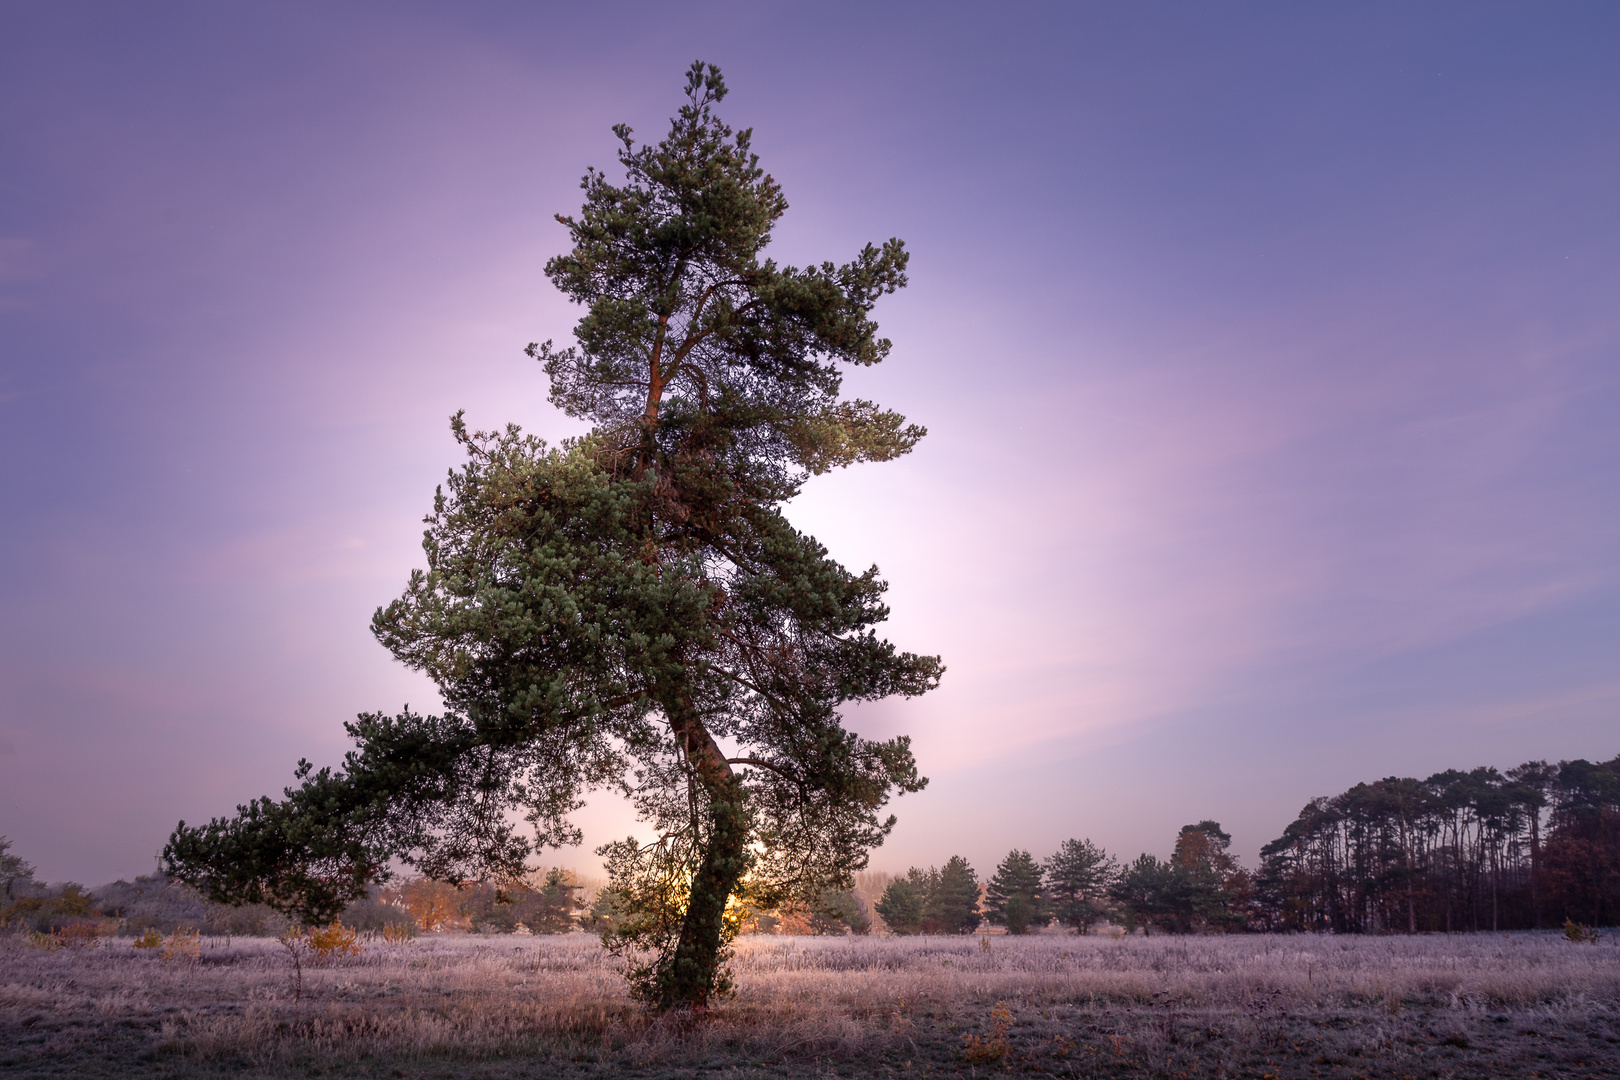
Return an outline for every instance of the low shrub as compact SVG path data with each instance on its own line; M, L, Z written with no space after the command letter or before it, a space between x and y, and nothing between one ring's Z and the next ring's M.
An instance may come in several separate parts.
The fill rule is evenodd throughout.
M1566 918L1562 931L1566 939L1576 943L1596 944L1600 937L1598 931L1593 928Z
M0 912L0 925L15 927L48 934L96 914L91 896L80 884L69 882L45 894L21 897Z
M310 930L307 934L310 948L314 955L317 963L326 963L334 959L359 955L364 952L364 947L359 944L356 932L335 920L329 926Z
M172 932L160 947L159 956L165 963L184 962L194 962L199 959L201 948L200 943L201 933L195 929L183 928Z

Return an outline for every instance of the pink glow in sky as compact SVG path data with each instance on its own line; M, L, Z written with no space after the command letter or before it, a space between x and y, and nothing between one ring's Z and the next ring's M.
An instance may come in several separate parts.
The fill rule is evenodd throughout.
M62 4L0 8L0 831L49 878L97 882L148 871L169 830L288 784L298 757L333 763L345 749L341 721L362 710L436 706L432 688L370 640L367 621L420 563L420 519L455 453L446 418L568 435L524 344L568 335L576 317L539 272L566 237L550 215L577 209L583 168L611 165L615 121L657 137L692 58L720 63L732 89L722 115L745 127L792 204L772 253L788 263L848 258L863 243L900 235L913 252L911 287L877 308L893 357L847 384L930 428L911 458L817 479L789 512L850 567L878 563L892 587L889 637L950 667L937 694L856 709L849 724L868 735L910 732L930 788L894 804L902 822L873 865L894 870L963 853L983 872L1015 845L1045 855L1067 836L1164 855L1182 823L1220 819L1248 860L1310 799L1374 777L1620 751L1620 41L1620 13L1606 5L1248 5L601 5L170 5ZM586 868L591 846L630 827L622 809L600 799L584 814L588 846L556 858Z

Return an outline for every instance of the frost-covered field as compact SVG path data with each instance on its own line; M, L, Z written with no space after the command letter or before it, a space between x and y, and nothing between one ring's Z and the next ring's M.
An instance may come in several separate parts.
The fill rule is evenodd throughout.
M1010 938L744 938L737 944L737 994L702 1022L646 1016L627 999L614 962L591 937L433 937L403 944L369 943L364 955L304 971L302 999L296 1000L288 957L275 941L203 939L197 960L165 960L119 939L96 948L43 951L17 938L0 939L0 1075L419 1075L434 1076L917 1075L1006 1071L1065 1076L1620 1076L1620 951L1611 938L1586 946L1549 934L1408 937Z

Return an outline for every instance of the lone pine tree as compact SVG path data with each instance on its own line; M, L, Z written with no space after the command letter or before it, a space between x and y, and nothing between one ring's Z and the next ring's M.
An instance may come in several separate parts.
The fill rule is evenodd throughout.
M761 257L787 202L750 149L751 131L734 132L712 113L726 91L717 67L697 63L687 73L686 100L661 143L638 147L628 126L616 126L624 184L588 170L580 215L559 217L574 245L544 268L553 284L586 309L571 347L529 346L551 381L551 401L593 428L555 448L518 431L471 433L457 416L452 428L469 457L437 496L424 541L428 564L373 621L374 634L402 661L434 678L447 705L444 716L366 714L347 726L357 745L337 771L301 764L284 800L260 799L202 827L179 826L164 852L167 870L219 901L262 901L309 919L327 919L400 862L443 881L516 878L536 845L579 841L568 817L591 786L616 786L632 799L659 839L607 844L611 944L651 948L652 961L630 971L637 993L654 1005L702 1007L725 982L729 901L746 889L757 906L844 889L896 820L880 814L891 793L922 788L906 738L869 742L842 728L841 704L933 689L943 670L937 658L899 652L872 629L888 615L876 568L853 575L780 513L811 474L906 454L925 432L870 402L840 397L842 365L872 366L890 351L869 316L876 299L905 285L906 252L898 239L865 248L849 263L792 268ZM532 841L509 823L514 806L535 826Z

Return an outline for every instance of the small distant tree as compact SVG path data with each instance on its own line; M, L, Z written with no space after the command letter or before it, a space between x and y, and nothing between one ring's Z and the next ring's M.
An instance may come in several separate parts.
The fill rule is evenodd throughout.
M610 885L599 890L585 913L581 918L581 924L586 930L606 937L612 934L616 928L623 920L626 912L625 899L621 890Z
M582 887L575 880L574 873L554 866L524 899L517 912L518 919L535 934L549 934L566 933L578 925Z
M979 908L980 884L973 869L962 856L952 856L941 869L929 892L925 906L924 927L928 933L963 934L974 932L982 920Z
M382 899L403 908L416 920L421 930L431 932L443 926L460 915L465 898L461 889L449 884L420 877L394 883L382 891Z
M11 843L8 838L0 835L0 897L3 901L0 906L8 906L15 901L34 884L35 868L18 856L10 853Z
M1241 927L1245 921L1244 907L1253 890L1249 878L1229 853L1231 838L1214 820L1205 820L1193 825L1185 826L1178 835L1171 861L1178 877L1172 907L1178 929L1229 930Z
M986 917L994 925L1004 926L1010 934L1021 935L1047 925L1052 917L1046 900L1041 867L1027 851L1014 849L1001 863L987 885L984 905Z
M875 906L891 933L899 935L913 935L924 932L924 918L930 893L938 877L937 870L925 872L913 866L904 877L897 877L889 883Z
M1048 901L1055 919L1079 933L1086 933L1094 923L1106 917L1109 908L1108 891L1119 875L1118 862L1090 840L1069 839L1063 842L1056 853L1045 862L1045 879Z
M819 935L841 935L846 933L865 934L870 932L871 924L864 907L852 889L829 889L823 893L818 903L810 909L809 921L812 932Z
M1174 913L1178 884L1174 867L1145 852L1125 868L1108 893L1119 909L1128 932L1140 927L1146 935L1154 925L1164 926L1164 919Z

